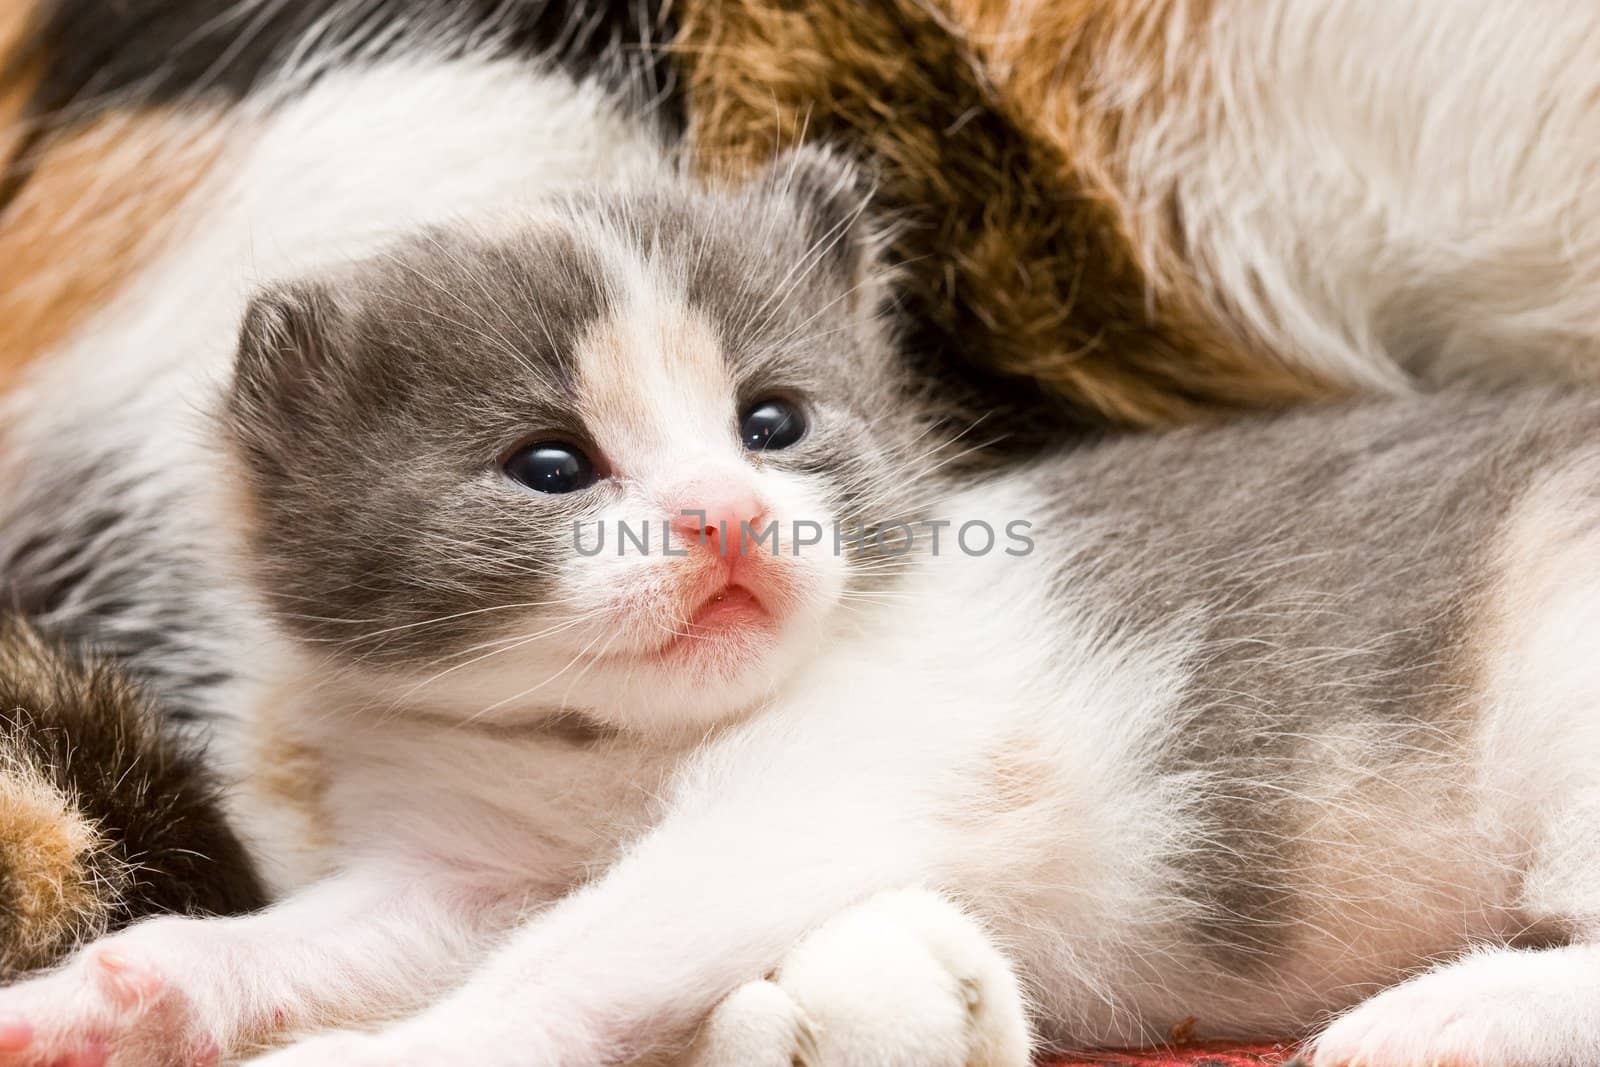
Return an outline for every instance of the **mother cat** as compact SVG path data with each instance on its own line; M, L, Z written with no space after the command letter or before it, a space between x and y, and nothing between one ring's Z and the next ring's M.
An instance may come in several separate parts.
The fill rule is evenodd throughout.
M219 197L259 235L260 262L207 263L219 283L238 283L284 258L316 258L297 221L319 216L327 245L360 240L376 225L390 232L514 179L581 179L617 124L575 122L617 83L686 129L689 154L706 170L761 163L808 136L846 143L875 167L879 204L906 221L893 245L929 368L978 387L975 405L1056 399L1055 413L1124 425L1165 424L1355 390L1392 391L1475 373L1592 370L1600 257L1595 145L1600 144L1600 15L1588 0L1421 0L810 0L232 0L11 0L0 12L0 384L107 325L105 307L193 282L160 253L216 226ZM558 86L563 72L592 84L579 104Z
M224 635L254 735L236 746L258 769L242 824L278 858L297 857L310 885L255 918L153 920L89 949L62 971L0 992L0 1064L202 1064L308 1030L411 1015L385 1031L318 1036L268 1057L271 1065L616 1064L666 1054L706 1067L794 1064L1022 1066L1032 1046L1146 1040L1189 1018L1203 1034L1289 1033L1357 1003L1316 1041L1316 1064L1566 1065L1600 1060L1595 665L1574 639L1596 622L1600 393L1535 391L1384 402L1094 446L977 473L950 474L958 447L902 364L882 309L887 292L849 175L828 158L803 154L736 195L711 195L667 181L435 230L374 258L276 289L254 301L220 417L230 459L190 485L237 539L261 609ZM655 551L592 551L577 526L666 529ZM809 522L845 537L791 540ZM746 526L778 542L719 537Z

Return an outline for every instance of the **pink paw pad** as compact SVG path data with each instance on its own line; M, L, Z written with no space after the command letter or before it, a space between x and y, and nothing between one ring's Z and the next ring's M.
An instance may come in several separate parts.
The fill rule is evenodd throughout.
M221 1047L212 1039L208 1037L200 1040L189 1059L189 1067L217 1067L221 1059Z
M51 1067L105 1067L108 1057L107 1047L103 1039L96 1038L72 1052L52 1062Z
M33 1027L29 1024L20 1020L6 1019L0 1021L0 1054L12 1054L24 1051L31 1046L35 1037Z

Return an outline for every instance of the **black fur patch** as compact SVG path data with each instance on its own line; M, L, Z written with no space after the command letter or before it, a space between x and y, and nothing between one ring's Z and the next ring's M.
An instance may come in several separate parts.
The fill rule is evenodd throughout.
M141 494L112 459L90 454L52 469L39 469L12 490L12 516L0 531L0 592L6 609L32 621L41 631L72 646L93 648L158 697L166 717L178 721L195 721L212 702L212 693L231 679L217 662L204 635L227 626L206 590L214 580L204 546L163 536L163 516L186 505L170 495ZM148 589L161 588L164 595L150 596Z
M658 50L673 34L666 3L659 0L165 0L45 0L22 61L40 57L45 74L32 103L35 114L91 112L128 103L176 103L204 96L240 99L309 54L343 65L411 49L449 54L469 51L550 60L575 74L607 77L671 114L676 98L671 71Z

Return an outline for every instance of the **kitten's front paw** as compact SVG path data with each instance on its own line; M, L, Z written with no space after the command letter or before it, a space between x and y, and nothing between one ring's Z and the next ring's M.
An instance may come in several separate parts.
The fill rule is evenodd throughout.
M1315 1042L1309 1060L1316 1067L1556 1067L1600 1063L1600 1007L1592 1003L1594 950L1585 946L1541 951L1489 950L1407 981L1363 1003L1334 1022Z
M1027 1067L1030 1041L1021 994L1010 967L973 922L940 896L923 890L882 894L840 915L799 943L769 980L747 984L723 1001L704 1025L686 1062L692 1067Z
M0 1067L213 1067L222 1057L219 1042L202 1027L193 1001L156 958L134 939L123 935L88 947L61 970L0 990Z

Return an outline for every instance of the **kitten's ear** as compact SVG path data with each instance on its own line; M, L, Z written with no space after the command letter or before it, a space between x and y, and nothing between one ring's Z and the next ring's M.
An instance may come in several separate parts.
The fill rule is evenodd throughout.
M767 185L796 204L809 228L811 238L822 255L842 264L853 277L866 273L876 262L882 241L881 232L870 210L871 184L865 171L838 151L819 145L805 145L779 156L770 166L765 177Z
M303 282L267 289L253 298L245 313L235 362L233 393L234 403L269 408L292 404L309 390L326 388L328 373L336 359L340 317L338 306L331 291L325 285Z
M299 434L326 404L317 402L339 388L343 313L333 293L323 284L297 283L264 290L252 300L244 316L226 408L228 431L258 463Z

